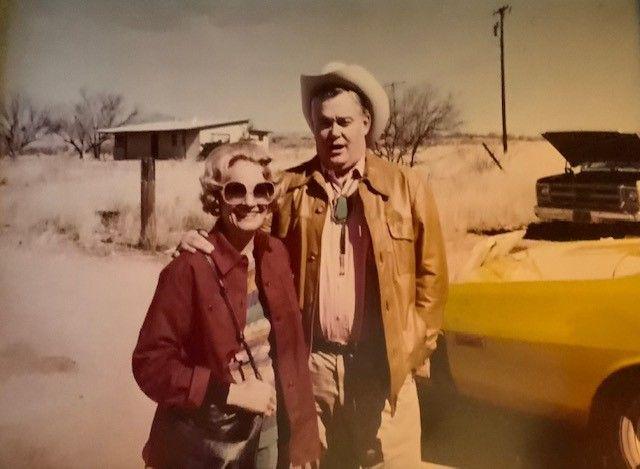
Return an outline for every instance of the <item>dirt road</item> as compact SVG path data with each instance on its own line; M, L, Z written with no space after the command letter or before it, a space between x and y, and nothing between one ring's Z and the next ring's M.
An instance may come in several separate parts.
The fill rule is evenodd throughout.
M67 243L23 246L15 239L0 237L0 425L0 467L25 468L85 468L90 467L141 468L140 451L146 438L154 406L137 388L130 371L130 354L137 338L137 333L155 286L157 276L167 259L130 252L101 257L89 254ZM534 431L543 435L546 428L502 414L441 400L421 390L424 430L424 456L430 463L425 467L536 467L537 457L549 447L532 445L525 432Z
M105 257L90 256L68 245L19 246L17 241L0 238L0 322L0 467L67 468L107 467L119 468L141 467L140 453L152 417L153 405L137 388L130 371L130 354L137 338L137 333L155 286L157 275L164 262L160 259L135 253Z

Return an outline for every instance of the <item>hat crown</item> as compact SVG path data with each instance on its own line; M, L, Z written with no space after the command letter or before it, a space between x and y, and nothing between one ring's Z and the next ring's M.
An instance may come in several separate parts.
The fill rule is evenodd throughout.
M342 69L346 67L346 64L342 62L336 61L335 61L327 63L323 68L322 67L321 74L325 74L332 73L338 70Z

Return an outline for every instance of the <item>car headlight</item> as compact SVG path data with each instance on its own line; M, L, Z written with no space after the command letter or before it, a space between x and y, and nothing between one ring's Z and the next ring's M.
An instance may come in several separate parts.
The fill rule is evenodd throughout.
M537 198L539 203L542 202L547 202L551 200L550 188L550 184L546 183L538 183L536 186Z
M638 190L636 187L620 186L620 195L621 207L624 211L631 212L636 212L640 209L639 202L639 197Z

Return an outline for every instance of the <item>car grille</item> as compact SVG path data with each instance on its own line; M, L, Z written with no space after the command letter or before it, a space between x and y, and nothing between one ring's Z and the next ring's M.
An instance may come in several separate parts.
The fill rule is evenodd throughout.
M550 207L594 210L616 212L626 212L631 207L627 207L627 210L622 210L622 202L619 188L616 186L606 185L554 183L549 186L549 194L545 201L539 201L539 206Z

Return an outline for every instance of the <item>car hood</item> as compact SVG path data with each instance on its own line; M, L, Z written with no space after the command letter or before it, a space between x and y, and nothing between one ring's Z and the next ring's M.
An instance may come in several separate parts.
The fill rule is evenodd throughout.
M546 132L541 135L573 166L577 166L587 162L607 161L624 163L629 162L640 162L640 137L634 133L623 133L607 131L566 131L562 132Z
M467 263L457 276L455 283L478 282L540 281L608 279L640 274L640 238L618 239L609 238L592 241L558 242L523 240L524 230L486 238L475 245Z
M640 171L616 171L605 170L601 171L581 171L574 173L566 173L549 176L538 179L536 183L558 184L594 184L619 185L628 185L635 186L636 181L640 180Z

